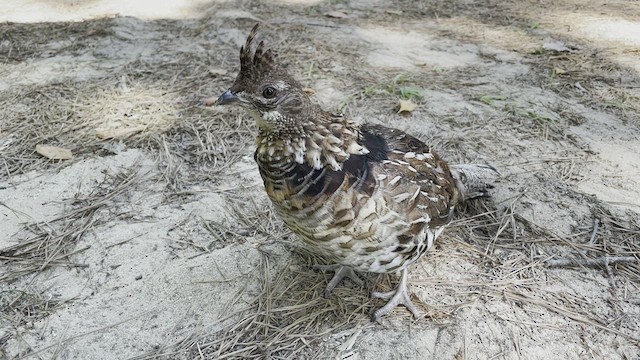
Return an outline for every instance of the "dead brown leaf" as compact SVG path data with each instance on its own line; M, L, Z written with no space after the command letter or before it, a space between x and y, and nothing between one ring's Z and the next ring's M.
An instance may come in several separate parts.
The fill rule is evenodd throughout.
M417 107L418 105L414 103L410 100L406 100L400 99L399 101L397 114L398 113L409 112L413 112Z
M72 159L73 156L71 151L68 149L53 146L38 144L36 147L36 152L45 157L49 159L56 160L67 160Z
M101 139L125 139L139 132L144 130L145 126L135 126L133 127L119 128L103 130L96 131L96 136Z

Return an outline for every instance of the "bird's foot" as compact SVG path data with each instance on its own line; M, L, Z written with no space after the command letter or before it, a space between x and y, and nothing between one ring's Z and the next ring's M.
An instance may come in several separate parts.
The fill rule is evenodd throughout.
M364 283L363 280L357 275L353 269L337 264L332 265L314 265L312 269L327 271L334 271L335 273L333 277L328 284L323 294L324 297L326 298L330 296L333 289L346 277L348 278L361 287Z
M372 316L372 321L378 321L383 316L390 312L399 305L404 305L413 315L416 320L420 316L416 307L413 303L408 292L407 281L407 269L403 270L403 271L401 280L395 290L387 292L372 292L372 297L389 300L384 306L374 312Z

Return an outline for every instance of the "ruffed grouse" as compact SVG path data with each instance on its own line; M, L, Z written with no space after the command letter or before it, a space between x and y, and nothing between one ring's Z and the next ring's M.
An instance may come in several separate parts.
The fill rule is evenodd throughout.
M429 249L451 219L455 205L468 198L484 195L488 186L483 180L495 169L486 165L449 165L420 140L399 130L377 125L359 125L345 118L327 112L311 101L301 85L276 63L271 50L266 48L261 41L254 52L252 46L258 25L252 29L240 53L241 68L233 85L219 97L215 105L240 104L255 118L259 127L255 157L267 194L284 222L302 240L303 246L335 263L321 268L336 271L325 292L326 297L345 276L362 283L354 271L380 273L401 272L402 276L396 289L388 293L373 292L373 296L390 300L373 314L374 320L388 313L399 304L405 305L417 318L418 313L407 292L407 269Z

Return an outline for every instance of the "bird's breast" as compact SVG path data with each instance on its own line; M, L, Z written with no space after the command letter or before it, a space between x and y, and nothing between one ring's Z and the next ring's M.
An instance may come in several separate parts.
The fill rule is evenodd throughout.
M364 172L359 173L359 178L354 178L352 173L334 171L326 168L316 169L295 162L265 163L257 159L267 194L285 223L293 232L299 235L306 248L333 261L361 271L376 272L387 272L400 270L414 261L431 246L438 233L438 229L430 229L425 217L404 211L402 201L398 201L396 192L387 192L375 178L371 177L373 184L367 184L364 180L368 175Z

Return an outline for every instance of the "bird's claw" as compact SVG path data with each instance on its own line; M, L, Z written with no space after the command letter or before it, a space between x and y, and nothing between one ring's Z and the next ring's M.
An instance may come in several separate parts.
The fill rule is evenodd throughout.
M420 315L416 307L413 303L408 292L407 283L407 271L405 268L402 275L401 281L398 285L395 290L387 292L373 292L372 296L376 298L380 298L385 300L389 300L384 306L374 312L372 316L372 321L378 321L383 316L390 312L399 305L404 305L413 315L416 320Z
M311 268L318 270L327 271L334 271L335 273L333 277L329 282L323 294L324 298L328 298L333 290L345 277L348 278L361 287L364 283L363 280L357 275L353 269L337 264L332 265L315 265Z

